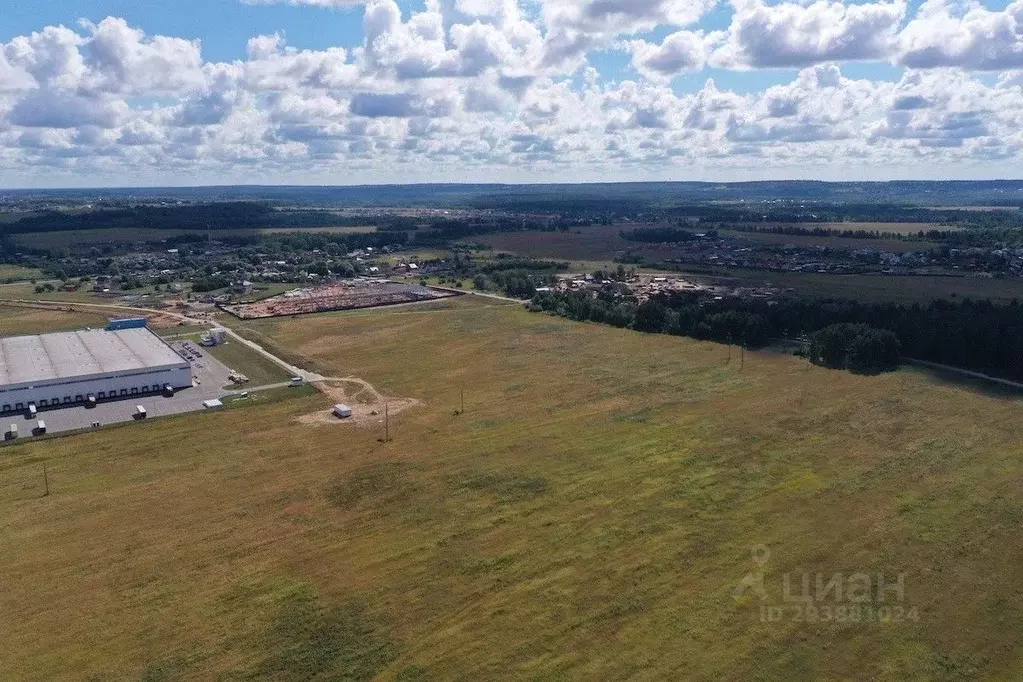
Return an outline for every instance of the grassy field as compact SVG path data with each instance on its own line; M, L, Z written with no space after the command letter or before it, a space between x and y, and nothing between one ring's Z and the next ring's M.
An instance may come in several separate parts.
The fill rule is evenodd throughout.
M301 227L289 228L265 228L257 231L262 234L284 234L307 233L351 234L365 234L377 232L377 226L368 225L366 226L343 226L327 227L305 228Z
M454 252L444 249L422 248L411 248L410 250L381 256L380 260L391 265L396 265L403 262L415 263L430 260L448 260L454 258Z
M191 233L183 230L161 230L149 228L105 228L99 229L18 234L13 236L16 242L27 247L53 249L71 246L89 246L107 244L117 244L154 241L160 241L172 236L178 236Z
M77 291L69 292L59 290L51 292L35 292L35 285L28 283L16 283L14 284L0 284L0 298L15 300L39 301L66 301L95 303L110 302L110 298L103 299L92 292L87 286ZM57 286L60 282L53 280L45 280Z
M1023 625L1018 527L1023 500L1019 399L990 397L910 370L871 379L818 369L788 356L749 353L741 372L722 346L570 322L463 299L420 313L337 314L251 323L253 328L337 374L362 376L391 396L419 398L423 404L394 418L389 443L379 427L300 426L292 420L329 404L317 396L0 449L0 552L5 558L4 675L10 679L484 680L503 679L948 680L1014 676L1022 664L1017 635ZM750 549L762 544L771 549L762 569L768 605L782 603L782 575L905 573L903 606L918 615L895 622L762 622L756 597L733 598L735 586L756 569ZM42 498L42 462L48 465L51 495ZM464 388L466 413L455 415Z
M34 279L41 277L41 271L37 269L5 264L0 264L0 283L7 282L13 282Z
M988 299L1005 302L1015 299L1023 300L1023 280L1016 278L995 279L965 277L866 275L838 275L811 273L760 272L733 270L724 272L721 277L691 276L696 280L748 286L769 285L784 288L793 288L800 294L822 298L841 298L868 301L889 301L902 303L927 302L937 299Z
M190 283L183 283L183 291L174 293L163 290L156 292L153 286L146 286L126 291L118 291L106 294L93 292L90 285L86 285L79 289L71 292L60 290L49 292L35 292L35 285L28 283L19 283L15 284L0 284L0 298L33 301L67 301L85 303L144 305L167 299L179 299L187 295L191 288ZM47 280L58 287L60 282L53 280Z
M5 336L35 334L81 329L87 327L105 327L108 321L106 315L81 312L70 312L59 310L47 310L0 305L0 337Z
M521 232L501 233L472 238L471 240L489 245L495 249L523 256L553 259L565 261L613 261L617 254L627 249L644 247L643 244L628 241L619 236L623 226L592 226L564 232Z
M742 239L761 244L774 245L793 245L803 247L823 246L851 250L868 249L883 250L895 253L926 251L936 247L937 243L926 241L905 241L894 239L848 238L840 237L790 235L767 233L745 232L726 230L720 230L719 234L724 237Z
M585 226L564 232L517 232L488 235L474 239L496 249L524 256L573 261L612 261L620 252L628 251L643 255L652 262L676 257L678 250L664 245L654 245L629 241L621 237L621 230L640 229L645 225ZM874 248L898 252L925 250L934 247L933 243L878 239L851 239L831 237L797 236L723 230L721 235L767 244L791 244L805 246L831 246L848 249ZM884 229L895 232L899 224L879 223L869 228L864 224L847 224L844 229Z

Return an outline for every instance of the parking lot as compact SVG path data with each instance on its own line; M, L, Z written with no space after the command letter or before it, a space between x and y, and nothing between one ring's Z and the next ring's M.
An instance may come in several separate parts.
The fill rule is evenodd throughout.
M51 434L89 428L98 423L102 425L136 420L137 406L144 406L148 418L178 414L202 410L204 401L223 397L233 392L223 388L229 384L230 369L200 349L201 357L190 351L194 387L177 390L172 397L155 394L134 397L130 399L98 403L93 409L81 406L58 409L39 409L37 418L29 418L26 413L4 415L0 424L0 434L7 434L12 424L17 424L19 439L33 436L39 419L45 421L47 433ZM181 354L184 349L183 344L189 342L176 342L171 345ZM196 344L189 344L191 348L197 348Z
M231 370L196 344L190 341L184 340L182 341L175 341L170 344L174 349L191 363L194 383L196 387L212 391L212 395L202 399L207 401L211 397L219 397L225 393L224 387L229 385Z

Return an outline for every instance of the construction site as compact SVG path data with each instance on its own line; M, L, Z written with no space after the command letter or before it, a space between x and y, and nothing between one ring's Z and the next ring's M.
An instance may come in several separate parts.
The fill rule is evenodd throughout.
M406 284L380 280L355 280L299 289L256 302L221 306L224 310L241 319L258 319L335 311L352 310L444 299L459 295L455 292L437 289L414 284Z

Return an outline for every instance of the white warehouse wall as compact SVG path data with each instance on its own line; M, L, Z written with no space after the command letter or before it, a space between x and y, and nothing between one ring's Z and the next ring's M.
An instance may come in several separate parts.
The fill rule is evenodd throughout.
M148 368L122 372L43 381L30 386L0 386L0 413L27 409L28 403L34 403L41 409L51 407L55 398L62 405L75 403L79 396L95 395L100 399L109 399L112 391L118 399L141 396L144 388L150 394L168 384L177 389L192 386L191 367L170 366L161 368ZM126 395L121 395L122 389Z

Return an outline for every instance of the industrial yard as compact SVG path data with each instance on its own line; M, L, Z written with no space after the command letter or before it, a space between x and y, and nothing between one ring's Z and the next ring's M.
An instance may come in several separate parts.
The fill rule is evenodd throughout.
M74 342L82 345L75 353L91 359L92 365L101 362L118 362L131 364L131 358L118 360L117 342L122 338L134 343L136 338L175 359L172 366L182 368L182 378L177 380L171 371L174 391L167 392L153 384L144 391L126 387L123 391L99 391L70 395L68 402L39 398L25 397L18 403L5 403L0 418L0 433L6 442L28 438L102 427L114 424L203 410L207 401L215 401L233 392L223 390L233 371L209 353L199 357L186 353L182 341L165 345L144 328L111 331L67 332L56 334L0 339L0 348L14 347L16 342L31 342L40 349L46 349L53 363L60 357L53 352ZM46 381L38 378L56 373L62 375L59 381L64 385L73 380L89 387L93 382L88 363L78 363L75 377L63 370L57 372L50 366L34 365L36 384L45 385ZM130 386L131 367L127 369L103 375L100 384L105 388L112 384ZM108 359L100 354L104 342L108 344ZM6 386L0 386L1 396Z
M243 320L270 318L314 313L361 309L436 300L453 297L458 293L412 284L407 284L378 280L359 279L300 289L252 303L222 306L224 310Z
M105 330L90 330L0 338L0 406L4 414L29 409L76 405L156 393L191 386L192 378L188 362L145 327L145 319L112 322Z

